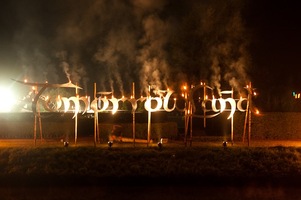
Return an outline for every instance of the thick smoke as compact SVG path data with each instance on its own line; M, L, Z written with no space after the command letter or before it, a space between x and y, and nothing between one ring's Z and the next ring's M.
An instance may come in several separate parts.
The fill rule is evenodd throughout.
M128 95L131 91L131 83L136 82L137 89L142 94L146 93L150 84L153 89L165 89L169 87L177 87L184 82L194 84L205 81L219 92L224 84L228 87L233 87L238 90L248 82L247 70L249 65L248 46L248 40L242 17L243 2L237 0L225 1L147 0L96 0L86 1L56 0L42 3L37 0L30 0L31 4L21 3L19 7L14 8L18 14L16 24L20 27L14 34L15 47L18 52L18 63L25 76L29 77L34 81L63 82L70 81L84 88L85 92L92 92L93 82L97 83L97 90L113 91L116 95Z
M166 24L156 16L152 15L146 18L143 22L144 27L145 35L140 41L141 46L144 47L140 51L137 59L139 64L141 63L142 67L140 74L140 82L142 89L147 89L149 84L155 89L159 89L166 88L168 85L169 74L168 69L169 68L166 59L167 55L164 49L167 42L168 32Z

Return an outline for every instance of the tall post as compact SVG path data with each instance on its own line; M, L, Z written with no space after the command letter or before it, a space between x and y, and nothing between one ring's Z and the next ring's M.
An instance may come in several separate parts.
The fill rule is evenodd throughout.
M38 105L38 109L37 107L38 111L39 128L40 135L41 143L43 138L42 129L41 115L40 112L40 108Z
M75 133L74 141L75 139L75 146L77 143L77 136L78 122L78 117L76 113L75 120L75 130L74 135ZM75 94L78 101L78 90L77 85L76 83ZM75 112L77 112L76 109Z
M184 116L185 114L184 118L185 122L184 120L185 133L184 140L185 148L187 145L187 139L189 122L189 118L188 114L189 110L189 102L187 100L187 87L188 86L184 85L184 90L185 106L185 111Z
M148 148L150 141L151 127L151 102L150 97L151 99L151 95L150 91L151 93L150 84L149 86L148 93L148 97L150 105L148 113L148 130L147 145Z
M136 131L135 127L136 129L135 122L135 109L132 108L133 122L133 128L132 126L133 130L132 128L133 134L133 144L135 148L135 137ZM133 81L132 86L132 97L135 101L135 84Z
M192 130L193 132L192 124L193 126L192 121L192 106L190 102L189 104L189 112L190 126L190 146L192 146Z
M246 111L244 123L243 138L242 142L244 143L246 132L247 125L248 121L249 113L249 95L248 93L247 102Z
M34 144L36 147L36 133L37 129L36 131L37 127L37 117L35 113L34 118Z
M249 100L248 98L249 104L249 122L248 126L249 124L248 129L248 146L250 146L251 132L251 125L252 121L251 123L252 113L252 108L251 110L252 106L252 94L253 90L252 92L252 86L250 81L249 90L250 88L249 95Z
M34 145L36 146L37 131L37 113L34 113ZM33 86L32 88L34 93L35 99L37 94L37 90L38 88ZM36 106L39 107L38 104L38 99L36 102Z
M247 125L248 123L248 146L250 145L251 129L251 122L252 112L251 114L252 106L252 86L250 81L249 85L247 85L248 96L247 99L247 105L245 119L244 125L243 140L244 143L245 134L246 136Z
M204 119L203 117L204 122L203 120L204 125L203 123L204 128L206 128L206 105L204 108L204 113L203 115ZM204 81L204 93L203 91L204 95L204 98L202 99L206 100L207 99L206 94L207 96L206 91L206 84Z
M234 114L231 118L231 143L233 146L234 142ZM234 91L232 86L231 98L234 99Z
M98 116L97 108L94 112L94 145L96 148L97 133L97 114ZM94 83L94 99L96 99L96 83Z

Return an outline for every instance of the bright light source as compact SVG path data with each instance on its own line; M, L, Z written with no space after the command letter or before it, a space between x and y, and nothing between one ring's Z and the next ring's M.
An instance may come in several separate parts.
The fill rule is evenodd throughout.
M1 94L0 101L0 112L10 112L16 102L15 98L13 94L9 89L4 87L0 87L0 96Z

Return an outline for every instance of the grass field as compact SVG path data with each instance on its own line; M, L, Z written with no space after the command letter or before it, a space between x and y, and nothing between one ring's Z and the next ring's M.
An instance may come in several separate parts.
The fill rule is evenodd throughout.
M0 193L2 199L174 199L298 199L298 191L300 187L301 169L301 141L251 141L250 146L245 143L235 142L233 146L229 143L225 149L220 141L214 140L194 141L191 147L185 147L183 141L168 141L160 150L155 142L147 146L143 144L123 143L114 143L111 149L106 143L97 144L95 148L93 138L79 138L76 145L72 140L66 148L60 140L37 140L35 144L33 139L19 140L0 140Z
M136 144L134 148L133 143L114 143L111 148L105 143L97 144L95 148L92 138L78 139L76 146L72 141L66 148L61 141L49 140L37 140L36 143L32 140L0 140L0 165L1 169L0 174L0 183L7 180L13 180L13 178L22 178L26 182L28 178L34 183L35 181L39 182L40 177L51 182L59 180L64 177L71 182L65 182L75 184L77 180L85 180L94 184L99 184L98 180L127 180L144 179L155 180L159 178L163 180L173 180L173 183L184 180L201 183L210 180L219 180L231 179L237 181L257 180L292 179L301 178L301 141L255 141L251 142L249 147L244 143L238 142L231 145L229 142L226 148L222 146L222 141L193 142L191 147L184 145L183 141L171 141L158 148L157 143L145 144Z

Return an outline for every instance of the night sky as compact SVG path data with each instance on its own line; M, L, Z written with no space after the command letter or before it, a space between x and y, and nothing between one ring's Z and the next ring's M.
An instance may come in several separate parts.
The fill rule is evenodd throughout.
M296 1L250 0L246 1L234 0L227 1L213 0L208 1L180 0L54 0L5 0L1 2L0 23L0 84L10 86L15 85L11 78L21 80L26 79L35 82L64 83L70 81L77 83L83 88L83 93L89 93L93 88L93 82L97 83L99 91L113 91L117 95L129 94L131 90L131 82L135 82L138 90L142 95L150 84L155 88L166 89L167 87L178 88L182 83L197 84L201 81L205 81L216 90L234 88L239 92L250 80L260 95L258 103L267 110L278 110L291 96L292 91L301 91L299 51L301 43L300 39L301 33L300 22L301 18Z

